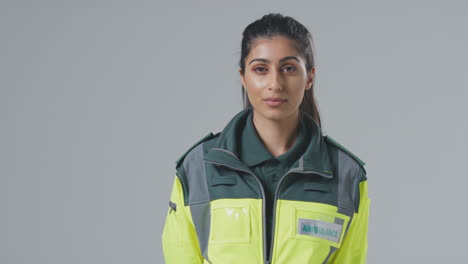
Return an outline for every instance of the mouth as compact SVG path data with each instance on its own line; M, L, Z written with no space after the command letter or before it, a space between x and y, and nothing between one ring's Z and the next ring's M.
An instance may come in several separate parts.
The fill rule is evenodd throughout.
M264 100L268 105L273 106L279 106L286 102L288 100L286 99L285 99L277 97L270 97Z

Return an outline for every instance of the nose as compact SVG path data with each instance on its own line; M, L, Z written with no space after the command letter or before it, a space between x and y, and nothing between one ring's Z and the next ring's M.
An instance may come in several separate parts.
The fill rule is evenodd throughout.
M269 77L268 89L270 90L277 91L281 91L283 88L283 82L282 75L276 71L271 71L271 73Z

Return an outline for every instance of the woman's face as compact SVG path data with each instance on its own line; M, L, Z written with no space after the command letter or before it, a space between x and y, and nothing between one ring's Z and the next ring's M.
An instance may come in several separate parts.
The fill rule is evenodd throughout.
M250 52L245 60L245 72L243 76L239 67L241 82L247 93L251 104L255 112L265 118L278 121L289 118L294 118L298 113L299 108L306 90L310 89L313 82L315 67L308 73L305 66L305 61L295 48L294 41L282 36L278 36L271 39L261 38L257 39L253 44Z

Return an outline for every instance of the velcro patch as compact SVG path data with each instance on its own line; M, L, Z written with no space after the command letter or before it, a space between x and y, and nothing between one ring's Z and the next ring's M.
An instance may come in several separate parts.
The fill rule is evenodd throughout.
M299 218L298 221L298 234L319 237L336 243L340 240L343 224L334 223L318 220Z

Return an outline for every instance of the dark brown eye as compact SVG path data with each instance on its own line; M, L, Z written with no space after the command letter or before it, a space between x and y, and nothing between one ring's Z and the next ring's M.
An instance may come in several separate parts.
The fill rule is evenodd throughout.
M260 67L255 67L254 70L256 72L261 73L266 71L266 68L264 67L258 66Z
M291 66L287 66L282 69L288 69L287 72L295 71L297 69L295 67Z

